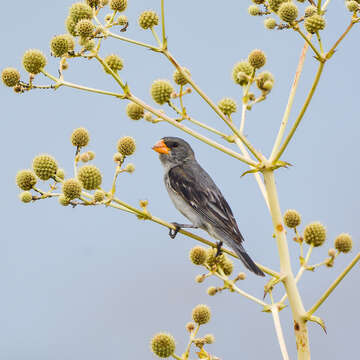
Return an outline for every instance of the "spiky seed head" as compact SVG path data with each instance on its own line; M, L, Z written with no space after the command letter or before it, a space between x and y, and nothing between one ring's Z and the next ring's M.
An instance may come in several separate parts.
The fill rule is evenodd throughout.
M237 111L237 105L235 101L233 99L229 98L224 98L218 102L218 106L221 111L226 115L230 115L235 112Z
M126 10L128 2L127 0L110 0L110 8L115 11L121 12Z
M33 161L32 166L35 173L41 180L47 180L56 175L57 169L58 169L58 165L55 159L55 158L50 155L46 154L42 154L44 155L39 155L34 158Z
M78 172L78 178L81 182L83 186L86 190L94 190L98 188L101 185L102 181L102 175L100 171L96 166L92 165L84 165L86 166L81 167Z
M212 334L206 334L203 339L204 339L205 343L208 344L213 344L215 341L215 336Z
M116 23L117 24L121 26L124 26L128 24L128 19L126 15L121 15L117 18Z
M301 215L296 210L290 209L284 213L284 217L283 215L285 225L290 228L295 228L300 225L301 221Z
M317 13L317 9L316 6L312 5L308 5L310 6L306 7L305 12L305 17L309 17Z
M64 180L65 176L65 172L64 169L60 168L58 168L56 172L56 177L61 178L59 179Z
M134 138L130 136L125 136L118 140L117 147L119 153L120 153L124 156L129 156L133 154L135 152L136 148L136 143Z
M207 253L205 248L200 246L196 246L192 248L189 253L189 257L192 263L196 265L203 265L205 262L207 258Z
M148 10L141 13L138 19L139 26L143 29L148 29L153 27L154 26L158 25L159 21L159 18L155 11L149 10Z
M87 38L91 37L95 29L95 25L93 24L91 20L87 19L81 19L77 24L75 28L75 30L78 35L79 36L83 38Z
M109 1L110 0L100 0L101 5L104 6L108 5Z
M72 5L69 10L69 16L75 24L76 25L80 20L87 19L92 19L93 15L93 12L91 7L87 4L80 2L72 4Z
M298 17L298 9L296 5L294 3L290 2L285 2L280 5L278 12L280 19L286 22L291 23Z
M90 139L90 136L88 130L82 127L74 130L73 131L71 135L71 142L73 146L78 147L80 148L85 146L89 143Z
M161 358L168 358L174 354L176 346L174 337L170 334L166 333L158 333L152 338L151 343L151 348L153 353L157 356Z
M248 8L248 13L252 16L256 16L261 14L261 8L260 10L259 6L255 5L250 5Z
M210 296L214 296L218 291L216 287L212 286L207 289L207 294Z
M42 69L46 66L47 62L45 55L39 50L35 49L30 49L25 52L23 56L22 62L24 67L26 71L32 74L36 74L40 73Z
M77 22L75 22L73 18L70 16L68 16L65 21L65 25L66 29L71 36L77 36L76 30L75 29Z
M105 192L102 190L96 190L94 194L94 201L96 202L100 202L104 200L105 198Z
M69 34L65 34L61 35L68 41L68 51L71 51L75 49L75 40L73 36Z
M175 70L173 74L173 79L176 84L181 85L183 86L187 84L188 82L185 77L181 74L179 70ZM190 78L191 74L190 72L187 68L183 67L182 69Z
M63 35L58 35L54 37L53 37L50 42L50 47L52 55L56 57L61 57L69 52L69 42L67 38Z
M89 157L89 159L90 161L94 159L96 154L95 153L95 152L90 150L90 151L87 152L87 153Z
M5 85L9 87L13 87L17 85L19 83L20 79L20 74L18 70L14 68L10 67L3 69L2 73L1 74L2 80Z
M230 276L232 274L234 267L234 265L232 261L226 257L223 263L221 265L222 268L224 273L226 276Z
M211 318L211 313L210 309L207 305L201 304L195 307L192 312L192 317L195 323L201 325L205 324L209 322Z
M330 248L328 251L328 255L333 258L336 256L336 250L334 248Z
M312 245L315 247L321 246L325 241L326 239L326 229L324 225L323 225L319 222L313 222L306 226L304 230L304 240L307 244Z
M123 60L118 56L114 54L110 54L112 55L108 55L104 60L105 62L110 68L112 70L115 72L122 70L123 66ZM105 71L109 73L109 72L106 68Z
M346 1L346 5L347 9L351 12L355 12L355 11L359 10L359 5L356 1L352 0L353 1Z
M96 44L94 39L83 38L79 38L79 45L82 46L83 50L86 51L92 51L95 47Z
M221 254L216 257L217 250L211 247L207 249L207 253L206 264L207 265L211 268L215 266L217 264L221 264L224 260L224 254Z
M352 248L352 242L353 244L352 237L347 233L342 233L335 238L335 243L334 245L337 250L341 252L346 253L350 252Z
M128 103L128 104L126 108L126 112L129 118L133 120L140 120L144 115L144 111L143 107L135 103L132 102Z
M69 200L72 200L81 196L82 188L82 184L79 180L72 178L64 181L62 188L63 195Z
M118 152L114 154L113 157L113 161L116 162L123 162L124 158L124 154L123 156L120 152Z
M98 7L100 3L100 0L86 0L87 5L89 5L91 7Z
M324 17L318 14L315 14L311 16L306 18L304 24L305 28L308 32L312 34L316 32L317 31L322 30L325 28L326 24Z
M29 191L25 191L19 194L19 196L20 200L25 203L28 203L32 201L32 195Z
M161 105L168 102L170 99L172 92L174 91L173 87L168 80L157 80L152 83L150 91L152 97L155 102Z
M195 324L192 322L188 322L186 325L186 330L191 333L195 328Z
M87 153L82 153L80 156L80 161L81 161L85 163L87 163L90 159Z
M64 196L66 195L61 194L58 199L59 204L63 206L68 206L70 204L70 200L66 197Z
M280 5L284 2L288 1L290 0L269 0L269 7L272 11L277 12L279 9Z
M271 30L275 28L277 24L275 19L273 18L268 18L264 20L264 24L265 28L269 29Z
M132 163L130 163L126 165L125 170L125 171L129 173L133 173L135 170L135 165Z
M266 58L265 54L262 50L256 49L249 54L248 59L249 63L253 68L258 69L262 67L266 64Z
M241 72L249 76L251 75L253 71L253 67L250 65L248 61L240 61L234 65L232 72L232 77L235 83L236 83L242 86L247 84L248 81L245 82L240 79L238 79L238 74Z
M27 170L22 170L17 173L16 178L16 183L19 188L23 190L27 191L33 188L37 181L37 178L34 172L31 170L25 169Z

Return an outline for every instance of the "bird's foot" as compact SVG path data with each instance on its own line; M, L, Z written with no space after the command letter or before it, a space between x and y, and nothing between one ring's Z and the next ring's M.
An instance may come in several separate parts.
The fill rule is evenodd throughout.
M180 224L179 224L175 222L170 223L176 228L174 229L169 229L169 236L173 239L174 239L181 228Z
M215 255L215 259L216 258L222 254L222 248L221 250L223 243L224 242L220 241L216 243L216 250L217 250Z

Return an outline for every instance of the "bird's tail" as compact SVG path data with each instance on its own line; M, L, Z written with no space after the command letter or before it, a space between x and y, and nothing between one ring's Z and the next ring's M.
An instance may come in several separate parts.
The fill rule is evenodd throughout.
M243 244L234 244L234 242L232 242L232 247L235 252L243 263L247 269L259 276L265 276L265 275L262 270L258 267L246 252L242 245Z

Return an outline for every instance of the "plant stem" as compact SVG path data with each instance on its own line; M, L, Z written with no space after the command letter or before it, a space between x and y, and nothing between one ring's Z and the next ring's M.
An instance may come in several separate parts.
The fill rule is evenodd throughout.
M271 310L273 318L274 325L281 351L283 359L284 360L289 360L289 358L282 330L279 316L279 312L278 308L276 304L271 305Z
M307 109L307 108L311 101L318 84L325 64L324 62L320 62L319 65L315 78L309 93L301 110L297 118L290 131L281 147L274 157L272 163L276 163L282 155L293 136L305 113Z
M307 42L316 55L319 61L322 58L320 53L319 52L312 43L310 39L301 31L299 26L298 25L292 28L300 34L303 39Z
M306 316L310 316L315 313L315 312L323 303L339 284L343 279L355 265L360 259L360 251L344 270L331 285L320 298L311 308L307 313Z
M175 354L173 354L172 357L178 360L183 360L183 359Z
M247 107L247 103L243 103L242 105L242 109L241 120L240 127L239 129L240 133L243 133L244 128L245 124L246 114Z
M105 61L97 54L94 57L101 63L106 70L114 79L122 89L123 90L125 90L125 85L122 81L117 73L111 69Z
M159 48L152 45L148 44L138 41L121 36L113 33L107 30L106 35L117 39L120 40L147 48L157 52L161 50Z
M161 0L161 12L162 28L162 39L163 45L166 44L166 39L165 22L165 13L164 4L164 0Z
M305 310L292 272L286 235L284 227L282 214L280 208L275 181L274 172L271 170L264 170L263 175L269 201L271 214L279 253L281 274L284 278L283 281L286 292L288 294L290 306L292 311L294 322L294 326L298 355L298 360L310 360L310 350L309 345L308 332L305 319L304 320Z
M154 26L152 26L151 29L153 35L155 39L156 40L159 47L160 48L162 48L162 44L160 39L157 34L155 28L154 30Z

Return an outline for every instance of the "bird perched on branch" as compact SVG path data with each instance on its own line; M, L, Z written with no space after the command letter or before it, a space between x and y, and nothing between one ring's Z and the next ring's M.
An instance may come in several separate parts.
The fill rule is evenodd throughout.
M257 275L264 276L264 274L248 255L242 245L244 239L240 232L230 207L221 192L211 178L199 164L196 160L193 150L187 142L180 138L174 137L165 137L154 145L152 149L159 153L159 157L165 171L164 179L166 188L172 201L177 209L191 222L191 225L174 223L176 230L170 230L170 235L173 239L181 228L200 228L206 231L214 238L218 241L218 252L221 250L223 242L233 250L248 269Z

